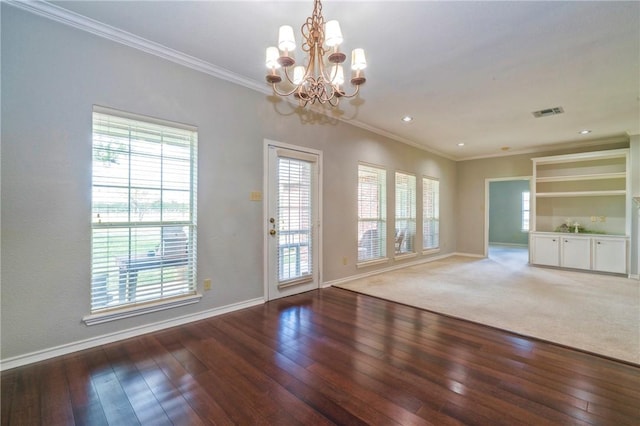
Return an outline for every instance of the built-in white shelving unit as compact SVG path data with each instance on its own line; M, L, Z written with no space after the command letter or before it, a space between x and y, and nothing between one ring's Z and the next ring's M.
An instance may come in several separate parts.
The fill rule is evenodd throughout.
M628 251L631 222L629 215L631 204L629 174L629 149L615 149L602 151L533 158L533 182L531 201L530 262L534 264L619 273L628 273ZM568 221L570 230L574 231L576 223L581 232L558 232Z

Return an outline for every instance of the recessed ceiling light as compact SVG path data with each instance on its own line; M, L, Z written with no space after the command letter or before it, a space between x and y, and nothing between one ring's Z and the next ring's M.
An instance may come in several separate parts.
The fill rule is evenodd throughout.
M407 116L402 117L402 121L407 123L413 121L413 117L407 115Z
M465 143L461 142L462 143L458 143L457 146L461 147L465 145Z
M585 129L586 130L582 130L578 133L584 135L591 133L591 130Z

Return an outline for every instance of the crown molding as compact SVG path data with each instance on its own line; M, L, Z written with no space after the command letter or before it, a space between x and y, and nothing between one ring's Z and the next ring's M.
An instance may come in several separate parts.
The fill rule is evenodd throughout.
M411 140L407 139L395 134L371 125L361 122L357 120L349 120L345 119L340 121L342 121L371 132L410 146L414 147L423 151L454 161L460 161L459 159L450 155L433 149L415 142Z
M476 156L458 158L456 161L466 161L502 157L506 157L525 154L545 153L560 150L582 148L586 147L603 146L619 143L629 142L629 135L623 134L604 138L579 141L573 141L561 143L540 145L539 147L526 148L510 151L506 153L499 153Z
M20 9L75 28L121 44L156 56L175 63L251 89L267 94L271 94L269 88L250 79L241 76L228 70L152 41L68 10L56 5L43 1L3 0L8 4Z
M45 1L9 0L0 0L14 7L31 13L95 35L144 52L209 75L250 89L268 95L273 95L271 88L260 82L247 78L228 70L184 53L85 16L68 10ZM340 121L360 128L390 139L453 161L460 160L456 158L379 128L359 121L342 118L336 118ZM321 109L317 109L316 112L326 115L329 115ZM286 101L295 106L298 105L287 98Z

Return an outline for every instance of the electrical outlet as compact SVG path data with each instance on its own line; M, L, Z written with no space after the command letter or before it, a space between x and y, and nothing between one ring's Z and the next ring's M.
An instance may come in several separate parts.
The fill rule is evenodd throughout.
M344 256L342 260L343 264L343 265L347 265L348 263L348 259L345 255L345 258Z
M204 290L207 291L211 290L212 283L211 279L205 279L204 282Z
M599 218L600 222L606 222L606 216L600 216Z
M591 216L590 219L592 223L595 222L597 222L597 217L595 216Z

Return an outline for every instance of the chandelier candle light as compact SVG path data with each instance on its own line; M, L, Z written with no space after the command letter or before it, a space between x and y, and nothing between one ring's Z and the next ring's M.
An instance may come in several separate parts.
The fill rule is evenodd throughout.
M280 96L286 97L292 95L297 99L302 107L317 101L322 104L328 103L332 106L337 106L340 97L351 98L357 95L360 87L366 80L363 70L367 67L364 50L360 48L353 49L351 67L352 74L350 82L355 87L355 91L348 96L342 88L345 81L342 63L346 60L346 55L339 51L339 46L342 42L343 38L338 21L332 20L325 23L322 13L322 5L320 0L314 0L314 7L312 16L307 18L301 29L304 40L302 44L302 50L307 53L306 66L299 65L295 67L295 60L292 55L296 47L293 28L285 25L280 27L278 47L267 47L266 52L266 65L270 71L266 78L267 82L271 84L275 93ZM283 67L286 82L294 88L283 91L277 87L283 80L278 70ZM325 56L328 52L327 63L325 66Z

